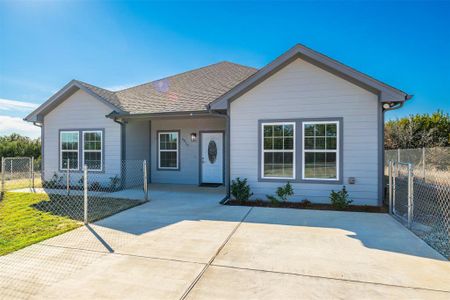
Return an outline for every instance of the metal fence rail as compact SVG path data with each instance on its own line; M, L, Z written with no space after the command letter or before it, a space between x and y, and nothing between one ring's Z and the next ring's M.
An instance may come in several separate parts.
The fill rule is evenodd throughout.
M423 167L427 162L426 156L415 156L411 154L419 151L406 151L413 162L423 162L417 166L410 162L405 162L397 161L398 157L407 157L402 150L394 152L401 154L393 156L391 151L387 169L390 213L401 221L412 231L430 245L450 260L450 167L442 163L447 161L447 152L439 149L439 155L441 162L433 164L429 163L426 168ZM437 153L435 149L419 149L422 154L426 155L431 152ZM437 157L432 158L437 160Z

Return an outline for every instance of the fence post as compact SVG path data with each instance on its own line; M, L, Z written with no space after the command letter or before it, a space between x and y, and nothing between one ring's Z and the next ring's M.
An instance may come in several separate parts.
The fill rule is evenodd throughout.
M83 168L83 181L84 199L84 224L88 224L88 177L87 179L88 174L87 169L87 165L84 165Z
M143 162L143 177L144 183L143 181L144 193L144 200L147 201L148 201L148 189L147 172L147 163L145 159Z
M425 169L426 170L425 166L426 160L425 153L426 155L425 147L422 147L422 168L423 176L423 180L425 183L426 176L425 171L426 173Z
M31 157L31 169L30 167L31 171L31 187L32 191L33 191L35 187L35 183L34 166L34 157Z
M68 157L67 162L66 179L66 185L67 195L70 195L70 160Z
M392 181L392 160L389 160L388 167L388 172L389 196L389 214L392 214L393 211L392 210L393 201L392 197L393 192Z
M0 196L0 200L4 199L3 198L3 195L5 191L5 160L3 156L1 159L1 185Z
M392 183L392 210L393 214L396 214L395 204L396 202L396 179L398 166L398 162L393 162L393 166Z
M413 213L413 179L412 164L409 163L408 166L408 226L410 229L412 225Z
M400 148L398 148L397 151L397 162L400 162L401 160L400 161L401 157L400 152Z

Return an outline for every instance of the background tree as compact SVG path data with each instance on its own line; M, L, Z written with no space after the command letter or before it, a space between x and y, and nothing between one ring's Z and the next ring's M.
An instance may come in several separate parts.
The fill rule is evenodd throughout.
M36 159L40 159L41 155L41 143L40 138L34 139L17 134L13 133L13 134L6 136L0 137L0 157L30 157L32 156Z
M385 149L403 149L427 147L446 147L450 146L450 115L439 110L431 114L418 114L386 122L385 127Z

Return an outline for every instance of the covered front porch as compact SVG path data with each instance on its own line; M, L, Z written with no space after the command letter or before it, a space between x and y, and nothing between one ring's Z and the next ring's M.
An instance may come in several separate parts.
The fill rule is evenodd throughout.
M175 115L170 114L158 115L135 116L128 118L123 118L119 120L122 124L122 160L146 160L148 164L148 182L158 184L167 184L221 186L227 186L227 168L228 162L227 147L227 119L225 115L206 113L191 114Z

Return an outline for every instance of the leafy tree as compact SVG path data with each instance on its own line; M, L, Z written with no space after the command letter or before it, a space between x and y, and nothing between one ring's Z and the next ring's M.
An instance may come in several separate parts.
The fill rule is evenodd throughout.
M385 149L403 149L427 147L446 147L450 146L450 115L439 110L431 114L418 114L386 122L385 127Z
M29 157L33 156L36 159L40 159L41 153L41 142L39 138L33 139L14 133L8 136L0 136L0 157Z

